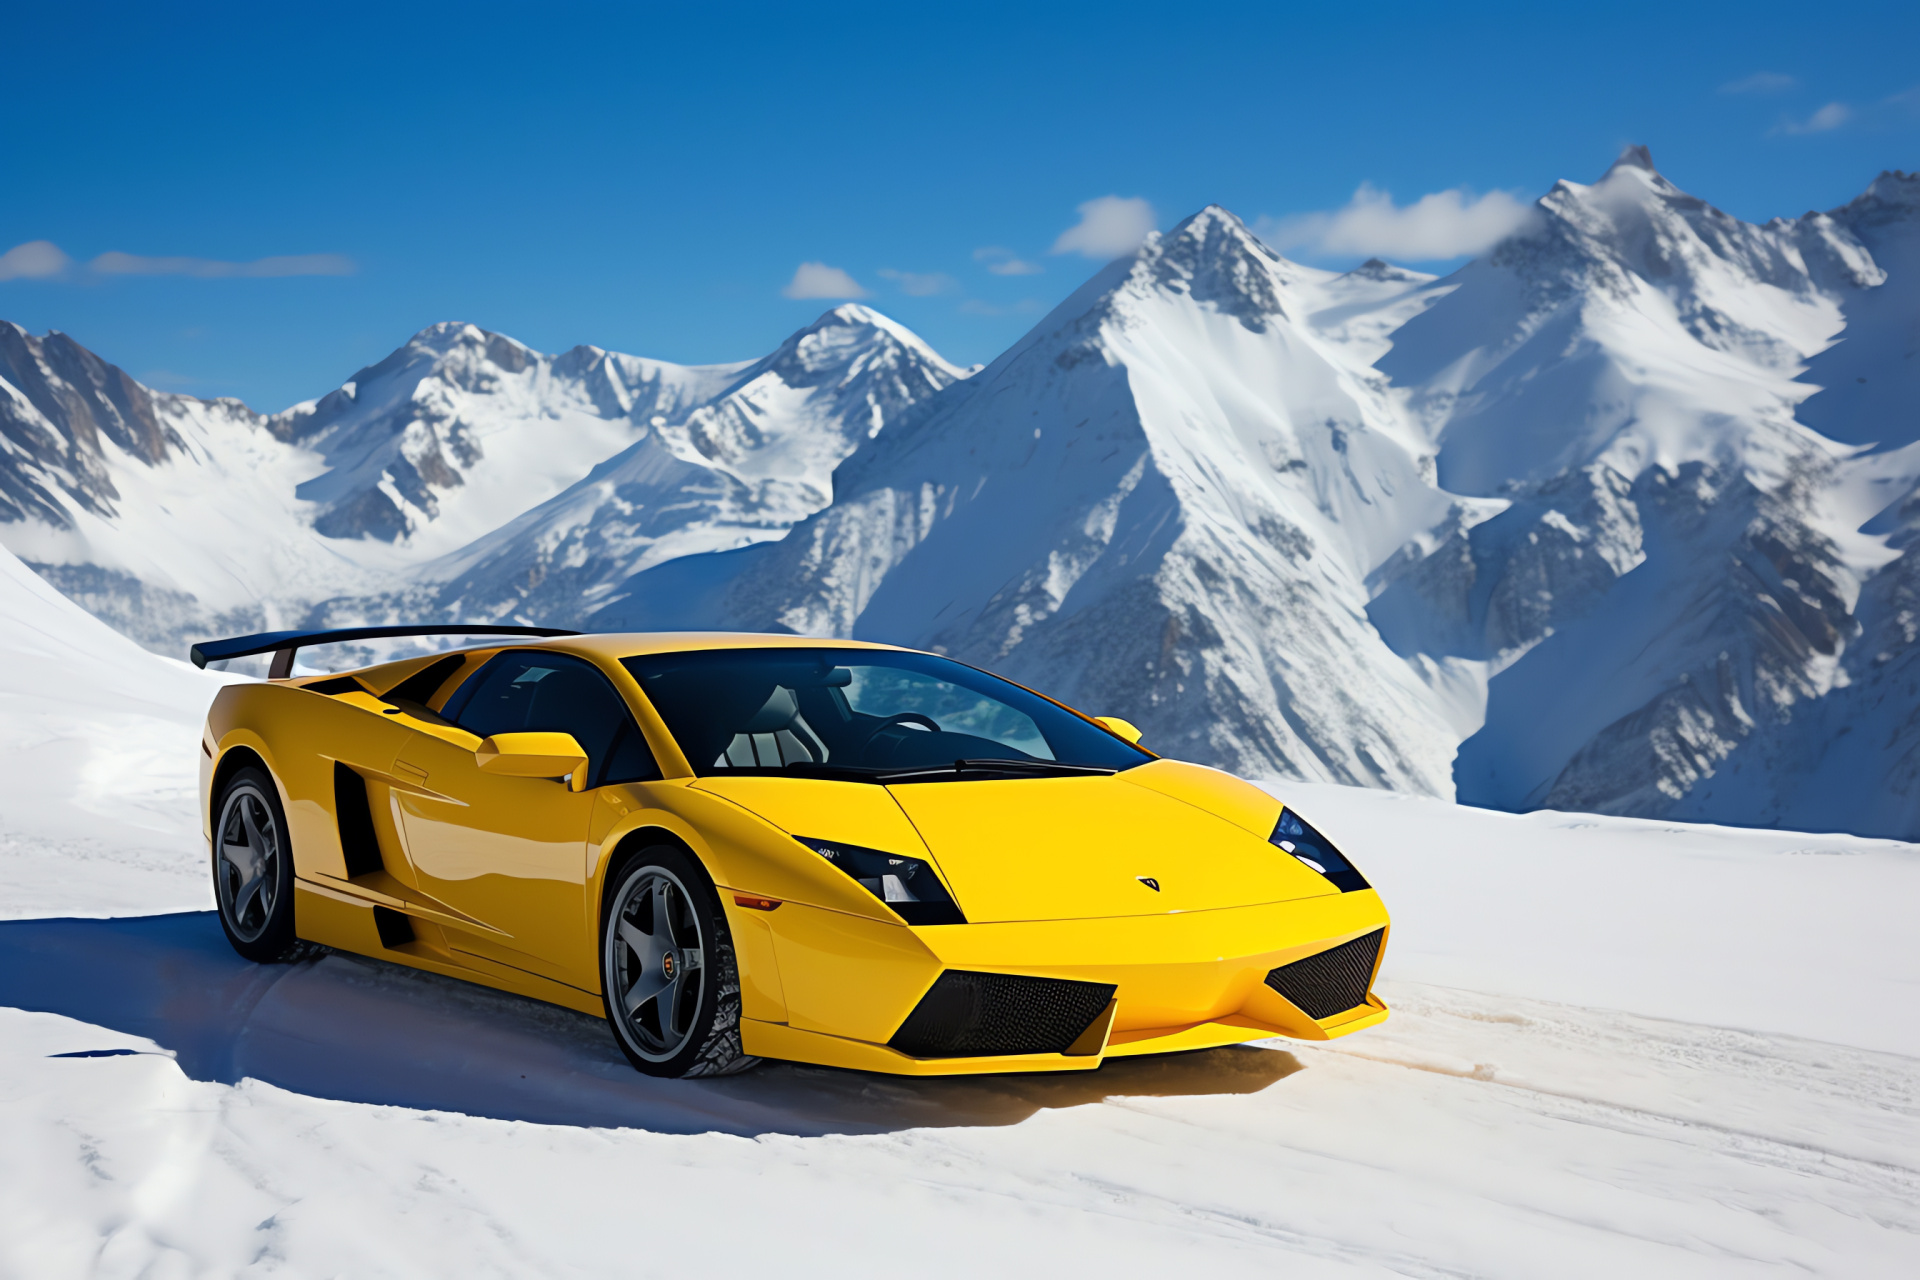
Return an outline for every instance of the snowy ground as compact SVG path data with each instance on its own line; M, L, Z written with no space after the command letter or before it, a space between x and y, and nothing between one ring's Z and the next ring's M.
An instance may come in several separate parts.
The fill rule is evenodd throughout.
M723 1082L653 1082L630 1071L596 1020L373 961L338 956L272 969L239 962L213 922L192 803L193 729L212 682L136 649L10 574L0 590L0 1276L11 1276L879 1274L1584 1276L1915 1275L1920 1269L1920 948L1904 919L1920 896L1920 848L1881 841L1542 814L1517 817L1334 787L1287 787L1299 807L1355 853L1396 912L1382 990L1396 1014L1385 1026L1324 1047L1285 1043L1114 1063L1088 1075L916 1082L778 1065Z

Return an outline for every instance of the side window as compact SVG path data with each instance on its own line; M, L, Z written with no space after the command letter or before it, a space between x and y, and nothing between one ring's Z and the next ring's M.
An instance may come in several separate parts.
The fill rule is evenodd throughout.
M508 651L493 658L448 701L448 719L481 738L508 732L570 732L589 756L589 785L656 780L662 776L637 726L611 683L587 662L570 656L532 651Z

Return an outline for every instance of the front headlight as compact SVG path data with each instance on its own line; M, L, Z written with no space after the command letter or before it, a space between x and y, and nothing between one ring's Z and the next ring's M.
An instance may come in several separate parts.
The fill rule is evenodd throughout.
M1269 839L1271 843L1323 876L1343 892L1369 889L1370 885L1362 875L1328 839L1299 817L1290 807L1284 809Z
M966 924L966 919L949 892L926 861L841 842L795 836L796 840L826 859L880 899L911 925Z

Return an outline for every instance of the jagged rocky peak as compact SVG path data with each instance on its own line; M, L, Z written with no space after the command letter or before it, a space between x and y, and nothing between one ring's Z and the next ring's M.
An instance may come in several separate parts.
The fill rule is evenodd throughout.
M1920 171L1887 170L1879 174L1863 193L1847 204L1831 211L1831 216L1858 227L1878 226L1920 219Z
M886 316L858 303L847 303L826 312L813 323L790 336L778 349L743 375L743 383L765 372L775 372L790 386L805 386L882 365L910 367L943 385L965 374L944 360L917 335Z
M1218 205L1208 205L1163 234L1149 238L1135 256L1134 280L1184 294L1236 318L1251 331L1263 333L1270 318L1285 316L1284 289L1298 274L1298 268L1255 236L1238 216Z
M97 450L97 438L103 436L149 464L158 462L181 441L155 415L155 394L116 366L108 363L63 332L54 329L38 339L16 323L0 322L0 376L46 420L79 448Z
M1377 257L1373 257L1347 272L1344 278L1363 280L1381 283L1424 283L1434 277L1391 264Z
M167 406L187 398L157 394L58 330L37 338L16 323L0 322L0 522L33 521L58 529L72 528L72 506L111 519L120 496L106 451L108 444L151 468L186 446L167 418ZM236 401L221 407L245 413Z
M1658 175L1648 147L1642 144L1629 144L1623 148L1611 168L1637 168Z
M1669 293L1695 291L1707 273L1735 276L1729 283L1759 283L1806 295L1817 286L1792 223L1757 226L1725 212L1678 187L1655 169L1646 147L1631 146L1592 187L1562 182L1538 203L1548 218L1579 238L1585 256L1605 260Z

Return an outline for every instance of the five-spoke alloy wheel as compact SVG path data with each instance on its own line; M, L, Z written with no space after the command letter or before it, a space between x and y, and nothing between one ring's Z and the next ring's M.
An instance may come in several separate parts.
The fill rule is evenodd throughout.
M298 945L293 932L292 869L285 822L275 786L262 770L250 767L237 770L220 790L213 833L212 872L221 924L235 950L258 963L286 960Z
M730 938L713 889L697 865L682 850L664 846L645 849L625 864L608 883L603 931L601 975L607 1015L623 1050L638 1069L654 1076L695 1076L728 1074L756 1063L741 1051L739 984Z

